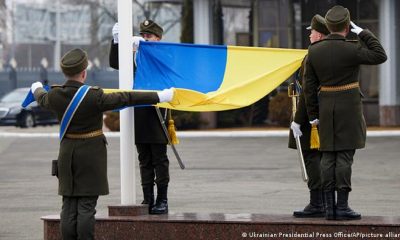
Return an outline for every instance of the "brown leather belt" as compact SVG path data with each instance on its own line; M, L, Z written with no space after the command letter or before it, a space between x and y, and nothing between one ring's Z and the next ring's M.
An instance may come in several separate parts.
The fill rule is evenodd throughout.
M358 82L354 82L349 84L337 86L321 86L320 91L325 92L330 92L343 91L356 88L360 87Z
M66 138L75 139L85 139L99 136L103 134L102 130L100 129L101 130L96 130L91 132L85 133L66 133L65 136Z

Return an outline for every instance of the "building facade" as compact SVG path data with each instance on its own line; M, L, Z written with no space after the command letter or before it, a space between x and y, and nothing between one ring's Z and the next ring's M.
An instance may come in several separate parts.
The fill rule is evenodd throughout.
M249 21L250 25L248 34L249 38L247 42L252 46L267 47L296 48L308 49L309 41L309 31L305 29L310 23L311 18L317 13L323 16L334 5L342 5L350 10L352 20L363 28L367 28L377 35L389 56L387 62L378 66L362 66L360 71L360 84L363 95L364 115L369 126L400 126L400 72L399 68L400 46L399 36L400 14L400 1L390 0L328 0L324 1L318 0L239 0L225 1L221 0L223 8L232 7L247 9L249 19L244 18L236 21ZM212 20L212 6L220 0L195 0L195 33L197 30L197 43L212 43L216 36L212 36L213 31L206 27L213 27L212 23L203 24L202 20L205 16ZM242 34L236 34L236 45L247 41L240 40L239 36L247 36ZM357 36L351 32L348 37L356 40ZM229 34L225 28L224 35ZM227 16L222 16L225 22Z
M378 66L362 66L360 74L361 89L364 96L364 115L369 126L400 126L400 70L398 70L400 55L399 27L400 23L400 1L392 0L239 0L191 0L193 4L193 18L194 42L202 44L222 44L267 47L296 48L306 49L309 44L309 32L306 28L314 14L325 15L326 11L333 6L339 4L348 8L351 13L351 19L362 28L367 28L374 32L381 41L388 55L388 61ZM5 72L11 57L15 57L19 69L40 68L40 61L44 58L48 60L50 70L56 65L55 60L58 55L54 54L57 44L53 37L52 26L56 17L53 8L49 9L43 5L34 8L15 5L15 19L12 25L20 29L12 35L4 26L9 24L1 23L0 35L1 39L0 51ZM61 31L60 35L66 38L59 43L60 52L62 53L73 47L82 47L88 50L90 55L99 59L96 67L103 68L108 66L108 47L111 36L111 28L115 21L115 1L109 0L110 6L104 7L88 7L84 8L67 6L62 7L65 16L74 19L82 19L81 24L66 24L73 21L60 21L65 25L69 26L68 30ZM181 29L180 18L180 6L184 0L143 0L139 2L148 7L143 13L138 10L134 11L134 33L137 32L137 24L147 16L161 23L166 28L164 41L179 42ZM211 128L216 127L217 113L208 113L203 115ZM42 25L29 26L33 19L40 20ZM4 1L0 1L0 8L3 12L6 6ZM72 34L82 32L78 29L85 29L86 35ZM357 38L355 34L350 34L348 38ZM10 11L6 10L4 15L10 15ZM24 25L27 31L20 31ZM109 13L99 10L108 9Z

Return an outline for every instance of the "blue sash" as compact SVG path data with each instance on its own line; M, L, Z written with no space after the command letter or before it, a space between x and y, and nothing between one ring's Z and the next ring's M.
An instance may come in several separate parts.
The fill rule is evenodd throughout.
M60 128L60 132L59 137L60 141L62 140L64 136L71 121L71 120L80 104L89 90L90 90L90 86L86 85L82 85L78 90L71 101L66 110L61 121Z

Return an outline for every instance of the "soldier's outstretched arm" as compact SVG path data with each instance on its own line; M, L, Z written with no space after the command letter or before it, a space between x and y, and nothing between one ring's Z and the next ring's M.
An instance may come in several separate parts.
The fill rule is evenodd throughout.
M43 87L42 83L40 82L36 82L31 85L31 91L33 94L35 99L40 106L45 108L49 109L48 93Z
M154 91L144 92L131 91L123 92L117 92L113 93L105 94L102 89L99 89L98 92L97 104L98 108L102 111L106 111L134 105L152 105L156 104L160 102L168 102L172 100L174 93L173 89L167 89L158 92Z

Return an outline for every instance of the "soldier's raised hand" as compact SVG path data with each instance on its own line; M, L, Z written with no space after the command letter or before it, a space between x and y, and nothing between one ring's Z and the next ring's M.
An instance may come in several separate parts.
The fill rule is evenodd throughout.
M364 30L358 26L352 21L350 23L352 27L351 31L357 34L358 35Z
M31 86L31 92L34 93L36 89L41 88L43 88L43 84L41 82L37 81L38 82L34 82Z
M138 36L133 36L132 39L132 45L134 50L135 50L139 47L140 43L140 41L144 41L146 40L142 37Z
M116 23L115 23L112 29L113 40L114 44L118 44L119 38L119 26L118 22Z

